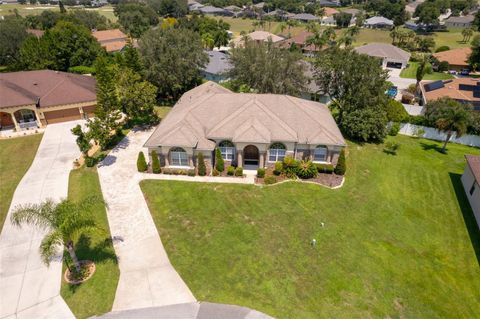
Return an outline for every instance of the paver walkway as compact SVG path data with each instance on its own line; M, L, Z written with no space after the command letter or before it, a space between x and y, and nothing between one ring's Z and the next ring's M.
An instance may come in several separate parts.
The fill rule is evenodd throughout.
M44 232L34 227L24 226L20 228L14 227L10 222L10 215L13 207L20 204L39 203L48 198L56 200L67 197L69 173L72 168L73 162L79 155L78 147L75 142L75 137L71 134L70 129L81 121L51 125L47 127L33 163L17 187L4 226L0 235L0 318L74 318L73 314L59 294L60 290L62 265L60 254L56 260L51 262L50 267L45 266L40 259L39 248ZM15 159L14 153L11 160Z
M120 276L112 311L195 302L194 296L170 263L140 188L139 183L141 174L137 174L136 158L144 143L152 131L131 131L127 137L99 164L98 171L103 195L108 205L107 214L116 253L119 259Z

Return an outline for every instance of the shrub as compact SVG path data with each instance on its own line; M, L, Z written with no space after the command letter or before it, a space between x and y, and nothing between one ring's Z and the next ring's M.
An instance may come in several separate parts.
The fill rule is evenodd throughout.
M316 177L318 173L317 167L311 162L313 161L301 161L298 166L297 171L297 176L303 179L306 179Z
M197 159L197 163L198 175L201 176L205 176L206 174L206 167L204 159L203 153L199 153Z
M438 53L438 52L442 52L450 50L450 47L448 46L441 46L437 48L435 52Z
M400 124L396 122L394 122L389 129L388 134L392 136L396 136L399 133L400 129Z
M187 171L187 175L190 176L195 176L196 174L195 175L195 170L194 169L190 169Z
M242 177L243 175L243 168L241 167L237 167L235 170L235 176Z
M159 158L156 152L156 151L153 150L151 153L152 163L152 171L154 174L158 174L161 173L161 170Z
M397 151L400 147L400 144L391 141L387 141L385 144L384 151L385 153L393 155L396 155Z
M276 162L274 168L273 174L277 175L278 176L282 173L283 169L283 163L281 162Z
M277 183L277 179L276 176L266 176L264 180L264 184L268 185Z
M336 175L344 175L346 171L346 164L345 153L344 149L342 149L339 156L337 164L334 171Z
M321 173L332 174L334 170L334 166L331 164L315 164L316 167L318 172Z
M299 161L291 157L288 156L284 158L283 163L283 171L287 177L292 178L296 176L299 163Z
M147 169L147 165L144 154L141 150L141 152L139 152L137 160L137 168L138 172L145 172Z
M263 168L258 168L257 171L257 177L260 178L264 178L265 176L265 169Z
M216 161L215 167L218 172L223 172L225 168L224 163L224 161L221 155L221 152L219 148L216 148L215 153L215 157Z
M231 166L230 165L227 169L227 175L229 176L233 176L235 173L235 167Z
M92 157L88 156L86 157L85 158L85 165L88 167L93 167L96 163L96 159Z
M95 69L94 67L84 66L74 66L68 68L68 72L72 73L83 74L90 74L94 75L95 73Z
M214 176L218 176L221 174L219 172L215 167L212 172L212 175Z
M437 69L438 72L444 72L449 70L450 68L450 66L448 62L447 61L443 61L439 63Z
M399 101L393 100L389 100L389 101L386 108L387 116L388 121L397 122L404 122L408 117L409 116L404 107Z
M413 132L413 137L418 138L423 137L424 133L425 135L425 131L424 129L420 127L416 127Z

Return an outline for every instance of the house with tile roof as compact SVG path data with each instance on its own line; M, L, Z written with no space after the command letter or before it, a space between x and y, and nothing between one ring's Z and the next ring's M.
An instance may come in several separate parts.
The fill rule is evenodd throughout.
M347 145L328 108L323 104L286 95L234 93L213 82L206 82L184 94L167 116L157 127L145 144L150 154L154 149L159 155L162 167L177 168L196 168L198 154L202 153L210 173L215 163L214 152L218 147L226 163L250 169L273 166L275 162L282 161L284 157L289 156L299 159L309 159L315 162L336 164L340 151Z
M459 48L440 52L432 54L438 61L443 62L447 62L449 65L449 70L461 71L465 69L470 69L469 62L468 64L468 59L472 51L468 46L464 48Z
M97 40L102 47L108 52L118 52L122 50L127 44L128 38L120 29L112 29L110 30L95 31L91 33Z
M278 46L284 48L288 49L292 47L293 45L300 49L305 55L310 55L314 53L315 52L319 51L319 48L317 48L312 44L307 44L309 38L313 36L313 33L304 30L292 37L278 43Z
M96 103L95 77L48 70L38 70L4 73L0 73L0 128L21 130L42 127L48 124L93 117Z
M407 65L410 58L410 53L393 45L389 44L381 43L371 43L354 49L355 51L361 54L365 54L380 59L383 67L400 68L405 68Z
M272 41L273 43L277 43L284 40L284 38L276 35L272 33L264 31L255 31L245 35L248 39L257 43ZM232 43L236 46L243 46L244 44L244 37L241 36L236 38Z
M480 228L480 156L469 155L465 155L466 165L461 180L467 197L474 214L477 224Z
M422 97L422 101L424 105L428 104L431 101L444 97L449 97L456 100L461 103L472 105L474 110L480 111L480 80L472 78L453 78L455 79L432 81L421 81L420 86Z

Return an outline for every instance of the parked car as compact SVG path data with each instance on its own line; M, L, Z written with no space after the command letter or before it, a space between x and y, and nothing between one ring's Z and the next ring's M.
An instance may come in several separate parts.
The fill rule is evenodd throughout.
M457 73L457 71L453 70L449 70L448 73L454 75L458 74Z
M469 69L462 69L460 73L462 75L469 75L470 71Z

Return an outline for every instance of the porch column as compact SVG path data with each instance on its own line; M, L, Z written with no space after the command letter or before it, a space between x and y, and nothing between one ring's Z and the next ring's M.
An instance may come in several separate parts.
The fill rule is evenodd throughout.
M194 155L190 156L189 157L189 165L190 167L194 167L193 156Z
M21 129L17 121L13 112L9 114L11 115L11 116L17 132L21 130Z
M169 165L169 159L168 152L165 156L164 154L165 164L165 166L168 167Z
M264 166L265 162L265 152L261 152L259 155L259 168L264 168L265 164Z
M237 162L238 160L237 166L239 167L243 167L243 153L240 149L237 153L237 160L238 158Z
M34 111L37 125L39 128L43 127L43 126L40 119L39 114L39 112L35 109Z

